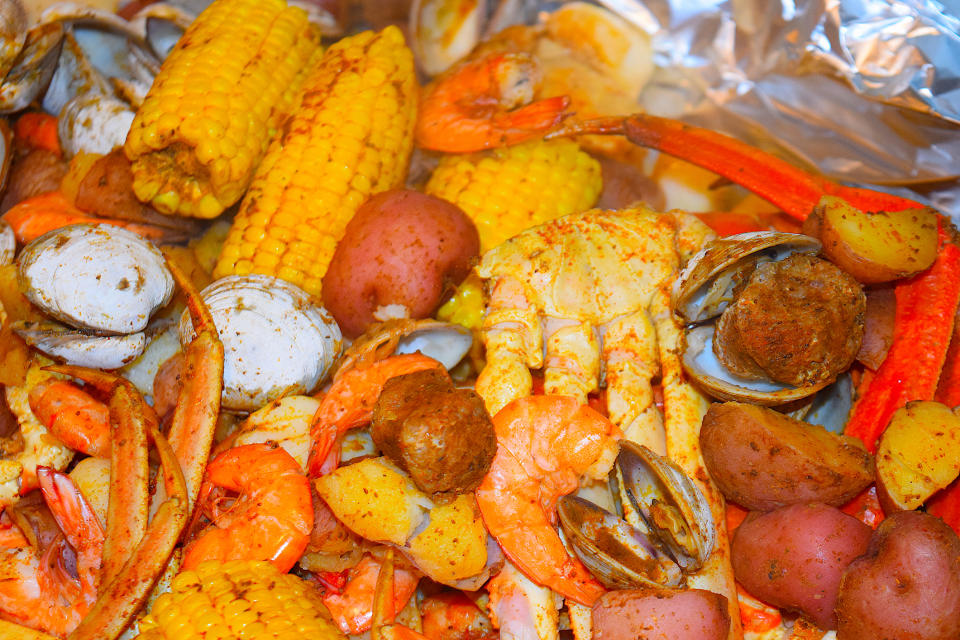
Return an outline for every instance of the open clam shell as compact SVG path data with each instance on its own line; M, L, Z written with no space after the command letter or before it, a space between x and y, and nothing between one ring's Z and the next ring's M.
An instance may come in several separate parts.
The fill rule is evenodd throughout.
M80 95L69 101L64 107L58 120L58 135L67 158L82 152L106 155L115 148L123 145L135 114L127 103L109 96L94 93Z
M820 241L810 236L772 231L762 231L734 235L713 241L690 260L675 281L670 304L676 313L689 323L700 323L721 314L733 299L734 290L739 282L750 273L758 261L779 261L795 253L818 253L822 247Z
M686 573L697 570L706 562L716 543L716 531L709 505L697 486L674 463L654 453L646 447L624 440L616 461L616 468L621 475L627 498L660 544Z
M585 499L574 496L563 496L558 503L558 512L561 525L568 544L592 574L605 586L611 589L627 589L645 586L676 587L684 583L684 577L679 566L665 554L642 532L615 515Z
M62 25L55 23L48 23L30 30L22 49L11 68L0 83L0 113L12 113L24 109L44 91L55 72L62 47L64 31Z
M309 393L326 377L340 354L342 343L341 331L332 316L308 294L291 283L265 275L226 276L207 287L200 293L211 312L225 351L223 407L239 410L254 410L274 399L287 395ZM188 344L195 334L189 314L184 311L179 327L181 344Z
M26 40L27 28L27 15L21 0L0 0L0 80L4 77L12 67Z
M487 8L484 0L469 3L447 0L414 0L409 12L409 32L412 36L411 43L418 63L427 75L434 76L446 70L469 53L479 41L485 21Z
M104 335L127 334L142 331L155 311L169 302L172 296L174 284L162 253L151 243L133 232L111 225L75 224L49 232L27 245L17 258L18 278L21 290L31 302L53 317L71 326Z
M777 406L805 398L814 394L829 384L829 379L809 386L797 387L768 380L750 380L736 376L726 369L716 356L712 345L715 329L713 323L688 329L685 333L685 345L682 358L682 364L685 370L703 390L713 397L721 400L749 402L764 406Z

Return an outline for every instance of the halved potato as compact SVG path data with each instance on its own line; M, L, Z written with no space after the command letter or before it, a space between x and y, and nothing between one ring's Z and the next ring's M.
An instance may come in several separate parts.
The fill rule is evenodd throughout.
M449 583L476 575L483 569L487 561L486 542L486 530L473 494L468 493L461 495L451 503L437 506L430 510L430 524L409 542L409 551L416 565L430 578L439 582Z
M952 482L960 473L960 418L945 405L932 401L914 401L895 412L889 424L881 437L876 455L876 468L878 497L884 510L888 512L917 509L932 495Z
M893 212L864 212L835 196L824 196L804 223L804 233L818 237L823 243L823 255L835 264L852 275L860 282L866 284L885 282L913 275L929 267L935 259L937 250L937 213L931 208L922 208Z
M360 536L370 540L403 545L420 525L433 504L413 483L405 474L384 458L368 459L341 467L315 481L317 491L340 521Z

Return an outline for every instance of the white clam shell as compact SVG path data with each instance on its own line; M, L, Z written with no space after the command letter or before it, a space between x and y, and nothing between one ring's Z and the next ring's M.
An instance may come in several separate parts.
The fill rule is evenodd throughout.
M203 290L201 294L211 313L225 349L223 405L227 409L254 410L283 395L310 393L327 375L341 352L342 335L334 319L304 291L286 281L263 275L227 276L216 281ZM184 313L180 323L180 341L186 345L194 336L193 326L188 314Z
M0 266L7 265L12 263L15 255L16 245L16 240L14 232L11 226L4 221L0 220Z
M145 333L140 332L119 336L100 336L85 334L80 332L41 328L37 329L24 328L15 332L30 345L55 359L64 361L68 364L100 369L110 370L122 367L136 359L143 351L146 345Z
M151 243L134 233L112 225L77 224L61 228L43 235L26 246L17 259L19 284L29 300L49 314L71 326L106 334L124 334L142 331L155 311L169 302L173 293L174 283L161 252Z
M80 95L69 101L63 109L58 122L58 134L66 154L69 158L81 152L106 155L115 148L123 145L134 117L134 112L126 103L115 98L94 93Z

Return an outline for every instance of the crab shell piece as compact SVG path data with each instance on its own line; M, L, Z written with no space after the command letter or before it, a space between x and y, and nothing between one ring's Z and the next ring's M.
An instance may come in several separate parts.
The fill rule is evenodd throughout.
M175 285L161 252L151 243L133 232L111 225L76 224L48 232L25 247L17 258L18 280L21 289L29 300L48 314L71 326L103 335L120 335L142 331L155 311L169 302Z
M342 350L342 335L333 317L308 294L291 283L265 275L227 276L210 284L201 294L212 315L225 350L223 406L230 409L245 411L255 410L272 400L286 395L310 393L328 374ZM194 336L193 325L186 311L181 318L179 330L181 343L187 345Z

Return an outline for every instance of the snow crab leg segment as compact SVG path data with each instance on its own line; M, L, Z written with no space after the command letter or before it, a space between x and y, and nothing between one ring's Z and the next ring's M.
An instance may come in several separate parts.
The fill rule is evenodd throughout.
M855 207L868 211L897 211L922 206L908 199L871 190L843 186L800 169L787 162L726 135L670 119L644 114L637 114L624 118L604 118L568 124L546 137L585 134L622 134L636 144L658 150L714 172L746 188L779 207L793 217L803 221L823 195L833 195L843 198Z
M717 537L713 551L702 568L688 577L688 587L713 591L726 597L731 624L729 639L743 638L740 622L738 600L731 562L729 538L726 527L726 508L724 498L709 476L703 462L699 444L699 429L710 402L687 379L680 360L682 337L682 329L670 310L670 283L664 283L650 305L657 332L662 376L667 454L693 481L707 499L713 517Z
M589 606L605 591L579 560L568 555L554 527L557 499L578 489L580 476L595 464L620 435L618 429L601 415L572 398L563 396L531 396L513 401L493 417L499 449L487 475L476 492L478 504L488 529L514 564L535 581L579 603Z
M521 281L511 276L501 276L494 281L489 298L488 308L483 324L483 338L487 353L487 362L476 381L476 391L484 400L488 411L493 416L512 400L530 395L532 391L532 379L529 369L539 369L543 364L543 332L536 306L529 298Z
M171 495L160 504L139 545L114 579L101 589L96 602L73 633L68 636L68 640L113 640L120 636L140 609L170 560L174 548L186 524L189 498L187 484L174 451L164 436L152 426L148 426L149 434L159 454L164 478L164 483Z
M393 356L375 362L367 366L353 368L338 376L322 399L310 426L312 444L307 466L310 477L318 477L326 474L339 464L339 456L333 451L337 438L350 429L362 426L370 421L377 400L387 380L394 377L423 370L443 367L438 361L418 353Z
M895 411L908 401L932 399L935 395L952 333L960 296L960 248L949 241L941 225L941 249L933 265L926 271L895 286L896 306L893 341L887 355L865 393L856 405L845 430L846 434L860 438L871 452L875 451L877 441Z
M665 454L666 444L662 417L655 404L651 382L659 373L659 359L655 329L646 310L639 310L611 322L604 331L602 360L605 364L607 392L607 406L610 420L621 427L625 439L646 446L659 454Z
M158 421L151 407L146 404L139 392L130 382L114 374L70 365L46 367L46 370L67 375L84 381L110 394L109 414L112 431L109 441L110 468L111 478L117 481L111 481L101 575L105 577L116 575L132 554L145 533L148 521L149 481L147 423L156 428Z
M167 260L167 264L176 281L186 294L186 300L196 334L191 343L184 348L182 370L184 383L181 389L169 433L169 442L176 456L186 482L188 503L183 506L191 512L199 491L205 466L209 455L219 414L223 382L224 349L210 313L190 280L173 261ZM163 498L158 490L157 501Z
M488 582L486 587L489 593L489 610L492 622L499 630L502 639L554 640L558 637L559 613L562 601L551 589L543 587L534 583L508 560L501 571Z

